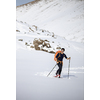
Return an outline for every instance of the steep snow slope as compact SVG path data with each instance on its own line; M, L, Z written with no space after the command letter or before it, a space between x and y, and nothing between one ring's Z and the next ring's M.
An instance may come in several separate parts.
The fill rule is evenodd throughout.
M29 3L26 5L24 5L17 7L17 20L19 20L25 22L26 22L31 25L35 25L43 29L45 29L55 33L57 35L65 37L67 40L79 42L84 42L84 1L82 0L37 0L34 2Z
M61 48L59 47L63 47L68 51L66 52L70 53L70 56L74 54L73 53L77 52L78 53L82 55L83 57L84 53L84 44L82 43L72 42L67 40L63 37L61 37L57 35L53 34L55 33L50 32L47 30L40 29L39 27L33 25L33 26L30 25L21 21L16 21L16 34L17 38L16 36L17 40L16 38L17 43L16 41L17 45L17 49L23 48L24 49L30 49L28 50L32 49L32 50L35 48L31 48L29 47L34 46L33 43L35 39L39 39L46 40L46 43L48 40L48 44L49 43L51 47L50 48L46 48L46 46L45 46L42 48L42 44L38 46L41 48L39 49L43 49L50 51L54 51L55 52ZM26 42L27 44L27 45L25 44Z

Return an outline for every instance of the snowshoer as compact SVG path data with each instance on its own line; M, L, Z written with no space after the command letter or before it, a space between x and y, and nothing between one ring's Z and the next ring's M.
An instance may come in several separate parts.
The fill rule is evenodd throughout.
M59 68L56 73L56 76L54 77L59 77L60 78L61 73L63 64L63 60L64 56L67 60L71 59L69 56L69 58L65 55L67 54L64 54L65 49L63 48L62 47L61 51L57 51L55 55L54 60L56 61Z

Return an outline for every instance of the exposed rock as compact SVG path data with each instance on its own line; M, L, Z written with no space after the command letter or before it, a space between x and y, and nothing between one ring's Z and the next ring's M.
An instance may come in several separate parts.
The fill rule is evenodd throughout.
M18 30L16 30L16 32L21 32Z
M29 43L25 42L25 46L26 45Z
M56 47L56 49L61 49L61 47Z
M48 50L42 49L40 50L43 51L48 52Z
M37 26L33 25L32 26L33 28L34 26L37 31Z
M51 48L51 47L49 43L43 42L43 47Z
M35 50L39 50L47 52L49 51L47 49L49 48L51 48L51 46L48 40L44 40L35 38L33 42ZM43 48L48 48L46 49Z
M40 33L36 33L39 34L40 36Z
M19 41L23 41L23 39L19 39Z
M26 46L30 46L26 41L25 44Z
M39 46L38 43L35 43L34 46L35 50L40 50L40 47L37 46Z
M48 42L50 41L47 40L43 40Z
M30 30L34 32L34 30L33 30L29 27Z
M30 46L30 48L34 48L34 46Z
M24 23L22 21L19 22Z
M44 32L44 30L41 31Z
M51 36L54 37L54 34Z
M50 44L48 42L50 41L46 40L38 39L34 39L33 44L35 45L37 42L37 45L42 45L44 47L51 48Z
M44 41L40 39L34 39L33 43L35 46L36 42L38 45L43 44Z
M55 52L53 51L48 52L51 53L55 54Z

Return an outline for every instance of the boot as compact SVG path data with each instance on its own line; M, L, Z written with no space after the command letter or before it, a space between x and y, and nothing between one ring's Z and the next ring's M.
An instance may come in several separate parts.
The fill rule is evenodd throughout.
M58 77L60 75L57 75L53 77Z
M60 75L58 75L59 77L60 79Z

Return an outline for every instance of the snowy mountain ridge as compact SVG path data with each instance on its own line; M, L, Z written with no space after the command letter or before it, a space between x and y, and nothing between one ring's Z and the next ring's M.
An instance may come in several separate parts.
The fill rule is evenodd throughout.
M79 42L84 42L84 10L84 1L82 0L36 0L21 6L18 6L16 9L17 16L17 20L25 22L29 24L30 25L35 25L42 29L45 29L50 31L57 35L65 37L67 40Z

